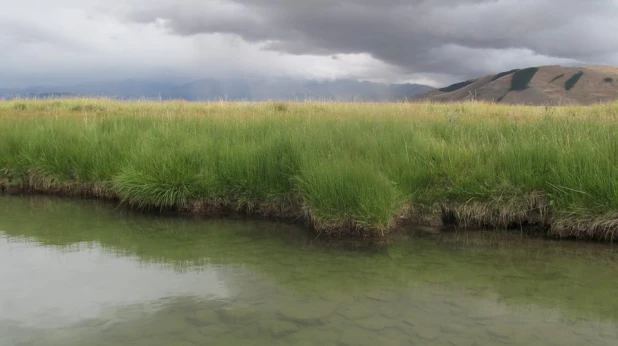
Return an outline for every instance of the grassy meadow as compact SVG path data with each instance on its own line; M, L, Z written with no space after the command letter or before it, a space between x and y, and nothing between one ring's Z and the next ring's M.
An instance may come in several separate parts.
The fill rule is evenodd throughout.
M465 227L522 227L535 224L552 236L611 239L618 230L618 103L581 107L539 107L468 103L455 104L280 102L199 103L179 102L124 102L102 99L0 101L0 184L3 189L114 198L139 208L174 209L211 214L233 211L249 214L302 220L321 233L379 235L415 224L453 223Z

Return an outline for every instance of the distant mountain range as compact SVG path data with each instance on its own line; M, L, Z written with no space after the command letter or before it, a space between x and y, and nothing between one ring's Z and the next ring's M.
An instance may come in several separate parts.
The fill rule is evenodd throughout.
M418 84L386 84L345 79L330 81L314 81L283 78L269 79L218 79L208 78L181 85L133 80L128 80L117 82L93 83L62 86L35 86L19 89L0 89L0 98L8 99L21 97L34 98L65 97L98 96L125 99L182 99L192 101L223 100L235 101L240 100L254 101L273 100L327 100L350 101L392 101L405 100L410 97L432 90L432 87Z
M475 100L514 104L543 105L580 104L588 104L618 100L618 68L605 66L566 67L554 65L513 70L457 83L444 88L434 90L411 97L410 101L428 101L441 102Z

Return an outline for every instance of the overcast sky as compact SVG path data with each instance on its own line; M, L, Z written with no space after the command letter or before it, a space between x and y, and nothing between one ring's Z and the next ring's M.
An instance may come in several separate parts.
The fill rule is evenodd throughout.
M317 78L353 78L389 82L412 81L436 86L485 74L534 65L561 64L569 65L590 64L618 65L618 0L273 0L0 0L0 87L82 82L97 80L119 80L133 78L189 80L207 77L243 76L283 76Z

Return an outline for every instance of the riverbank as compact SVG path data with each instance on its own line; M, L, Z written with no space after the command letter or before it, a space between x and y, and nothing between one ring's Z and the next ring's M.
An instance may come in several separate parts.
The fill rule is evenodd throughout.
M0 102L0 185L5 191L42 193L116 199L132 207L148 209L169 209L214 216L231 212L304 222L318 232L330 235L381 236L417 225L454 225L471 228L531 228L555 237L613 240L618 228L618 103L583 107L530 107L467 103L459 104L277 103L120 102L96 99L71 100L24 100Z

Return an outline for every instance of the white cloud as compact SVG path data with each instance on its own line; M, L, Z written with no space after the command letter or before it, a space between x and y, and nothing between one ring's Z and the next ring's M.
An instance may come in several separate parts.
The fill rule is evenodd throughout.
M76 82L87 80L115 80L129 78L157 78L157 74L163 70L187 80L211 76L242 75L290 76L316 78L336 78L351 77L392 79L395 68L364 54L341 54L337 60L329 56L307 55L298 56L262 49L269 43L249 43L232 34L204 34L188 37L173 35L155 23L137 23L125 22L96 7L94 2L64 0L55 2L53 7L48 1L24 0L19 5L3 6L6 10L0 17L0 48L4 53L0 57L0 72L4 77L0 86L23 86L33 83L51 83Z

